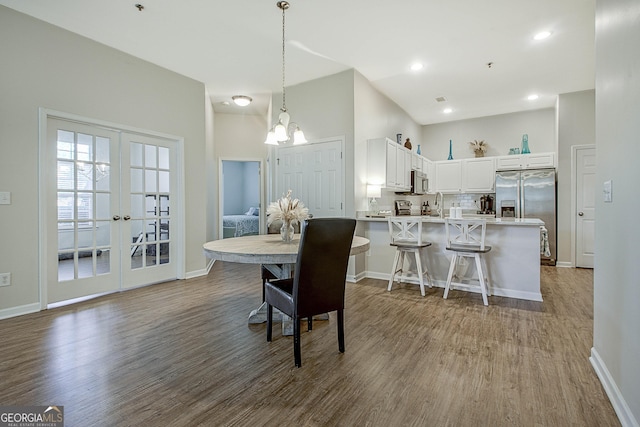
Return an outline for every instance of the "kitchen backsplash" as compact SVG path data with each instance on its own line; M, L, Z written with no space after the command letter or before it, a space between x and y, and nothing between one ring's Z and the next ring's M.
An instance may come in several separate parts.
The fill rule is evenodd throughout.
M427 195L397 195L392 192L387 192L383 191L381 198L377 200L378 210L393 210L393 205L395 200L409 200L412 204L412 211L419 213L422 203L428 201L430 206L435 210L435 204L436 196L431 194ZM466 193L464 194L444 194L444 209L448 210L454 203L465 211L469 211L474 213L480 209L480 197L490 194L495 198L495 193Z

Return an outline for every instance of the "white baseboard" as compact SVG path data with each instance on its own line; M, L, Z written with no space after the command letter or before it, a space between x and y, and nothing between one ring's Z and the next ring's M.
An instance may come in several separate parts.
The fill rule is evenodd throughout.
M215 260L210 259L207 264L207 266L203 269L187 272L185 276L185 279L189 279L208 275L215 262Z
M14 317L27 314L38 312L41 310L39 301L38 303L34 303L0 310L0 320L3 319Z
M346 281L352 283L356 283L361 280L366 278L367 277L365 273L363 272L360 273L356 275L351 275L347 274Z
M542 302L543 301L541 293L523 292L514 290L490 289L492 295L525 300ZM481 293L479 287L462 283L458 283L452 282L451 288L471 292ZM372 272L368 271L362 275L362 278L373 278L388 281L390 277L390 274ZM407 277L403 276L399 280L404 283L412 283L418 285L420 281L415 277ZM432 284L435 287L445 288L446 281L434 280Z
M572 262L556 262L556 267L571 268L575 267L574 266Z
M592 346L590 361L606 393L609 398L622 426L625 427L640 427L620 391L603 361L596 350Z

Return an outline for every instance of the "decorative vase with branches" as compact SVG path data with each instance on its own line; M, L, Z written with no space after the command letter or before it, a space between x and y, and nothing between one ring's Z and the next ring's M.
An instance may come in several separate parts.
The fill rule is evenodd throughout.
M475 157L484 157L484 155L488 147L488 146L483 140L479 141L475 140L469 143L471 148L474 152L475 153Z
M288 190L287 194L277 201L270 204L267 209L267 225L271 225L275 221L282 221L282 226L280 232L283 241L288 242L292 241L294 233L294 225L304 220L308 217L308 210L300 200L291 198L292 190Z

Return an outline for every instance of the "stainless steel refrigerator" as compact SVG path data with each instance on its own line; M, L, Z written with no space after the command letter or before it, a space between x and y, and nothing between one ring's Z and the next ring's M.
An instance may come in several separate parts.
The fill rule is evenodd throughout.
M555 265L556 259L556 176L555 169L536 169L532 170L502 171L496 172L496 198L495 203L496 217L507 218L538 218L544 221L548 234L550 257L541 255L541 263Z

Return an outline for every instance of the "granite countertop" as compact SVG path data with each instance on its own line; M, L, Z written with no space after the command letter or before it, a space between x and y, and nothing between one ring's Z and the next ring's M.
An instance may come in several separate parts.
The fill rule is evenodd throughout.
M535 218L495 218L491 216L469 215L463 215L463 219L486 219L487 225L499 225L522 226L542 226L545 224L542 220ZM413 217L417 217L422 218L423 223L444 223L446 218L440 218L436 216L426 216L414 215ZM379 217L381 216L373 217L362 216L357 218L358 221L371 222L387 222L387 217Z

